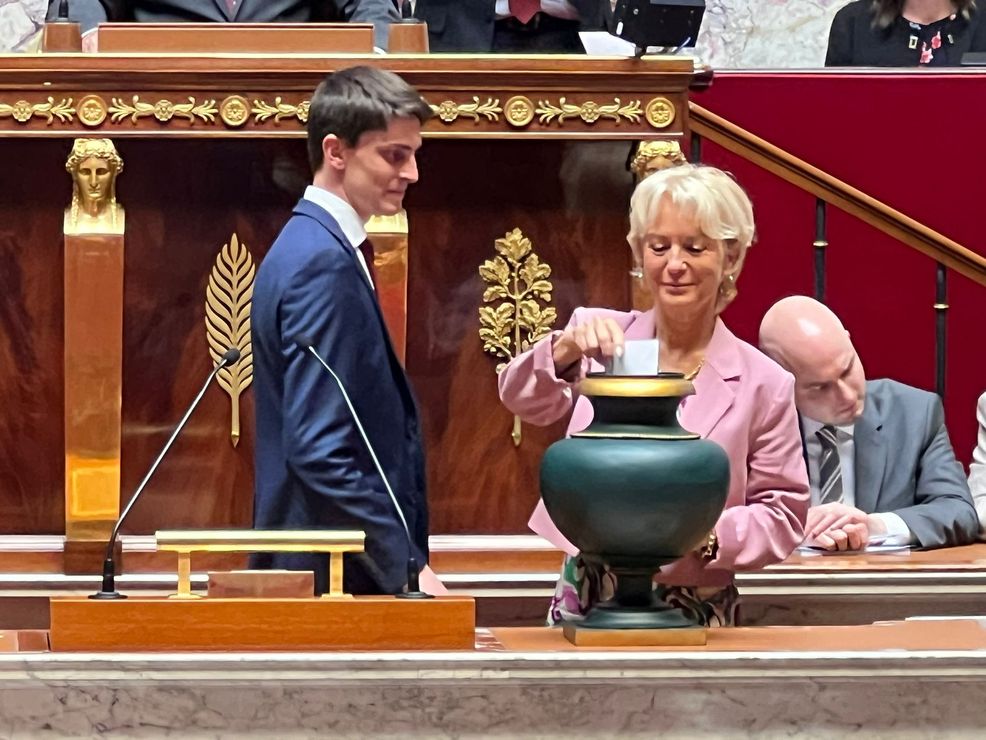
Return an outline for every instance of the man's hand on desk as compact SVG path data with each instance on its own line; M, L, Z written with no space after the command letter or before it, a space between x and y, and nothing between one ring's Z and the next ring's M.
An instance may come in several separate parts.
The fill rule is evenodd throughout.
M809 508L805 530L805 542L823 549L843 551L848 550L862 550L874 536L887 534L886 526L882 519L841 503L830 503Z

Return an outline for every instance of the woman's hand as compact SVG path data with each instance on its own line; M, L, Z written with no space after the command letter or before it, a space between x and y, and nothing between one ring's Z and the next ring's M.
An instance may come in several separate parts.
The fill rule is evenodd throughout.
M624 332L612 318L596 318L590 321L567 329L554 343L552 357L557 375L562 376L584 357L602 362L609 358L622 356L624 343Z

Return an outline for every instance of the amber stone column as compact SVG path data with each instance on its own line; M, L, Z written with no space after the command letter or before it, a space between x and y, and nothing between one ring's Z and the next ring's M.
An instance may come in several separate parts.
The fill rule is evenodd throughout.
M109 139L77 139L65 167L73 179L73 199L64 218L64 385L65 461L65 528L64 573L99 573L103 550L120 510L121 415L122 401L124 238L124 211L116 202L115 181L124 164Z
M393 216L374 216L366 224L367 233L374 246L374 268L378 298L395 352L401 362L405 363L407 327L408 255L408 217L404 210Z

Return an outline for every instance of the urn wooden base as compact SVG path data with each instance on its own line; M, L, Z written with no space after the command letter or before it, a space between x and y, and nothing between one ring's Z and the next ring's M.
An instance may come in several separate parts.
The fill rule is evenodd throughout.
M51 603L51 650L56 651L136 652L187 651L229 652L234 651L434 650L473 650L475 645L475 603L471 597L439 597L427 600L406 600L383 596L365 596L341 599L201 599L131 598L115 601L96 601L83 598L52 598Z
M671 629L624 629L612 630L584 628L571 624L563 625L563 633L566 639L574 645L581 647L643 647L666 646L704 646L707 642L707 629L703 627Z

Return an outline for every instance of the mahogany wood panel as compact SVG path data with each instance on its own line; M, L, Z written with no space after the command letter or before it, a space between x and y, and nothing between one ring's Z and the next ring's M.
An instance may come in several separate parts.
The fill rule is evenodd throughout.
M564 434L564 421L545 428L524 424L522 444L516 448L511 440L512 416L499 401L495 368L498 361L483 352L478 314L485 285L477 271L482 262L495 256L494 242L517 226L531 239L534 251L552 267L553 299L561 329L575 307L582 305L628 306L630 253L625 241L627 204L632 182L624 167L629 143L534 141L513 143L508 150L499 142L428 141L419 158L420 183L412 189L406 203L409 215L409 314L407 365L421 406L427 443L432 533L522 533L538 496L538 464L545 448Z
M477 267L494 253L493 242L517 225L532 239L535 251L551 266L560 325L577 305L626 306L629 253L624 240L629 178L624 168L628 142L500 142L432 140L421 151L421 180L407 201L410 223L407 368L420 400L427 445L433 533L520 533L537 498L537 468L542 450L564 433L563 423L544 429L524 425L522 446L515 448L510 439L512 416L499 404L494 359L482 353L477 312L484 288ZM217 253L235 232L259 264L308 180L303 140L136 140L117 142L126 166L117 188L128 214L125 278L121 499L127 501L210 370L204 324L205 287ZM19 142L14 171L21 180L3 185L1 243L5 290L0 295L0 389L9 417L0 428L0 533L57 533L63 529L60 224L71 182L61 175L68 142ZM124 532L147 534L161 528L250 527L252 520L253 390L240 399L242 437L236 448L230 443L230 398L214 384L133 511Z
M0 653L7 652L48 652L48 633L42 630L0 630Z
M82 598L53 598L51 602L51 643L53 651L195 651L368 650L472 650L475 643L475 606L472 598L447 596L426 600L408 600L391 597L357 597L350 599L130 599L119 601L94 601Z
M356 54L370 54L373 50L373 24L338 24L168 23L114 23L101 25L98 31L98 45L100 53L134 52L139 53L227 53L290 54L294 53L327 54L349 53Z
M0 158L4 163L4 175L0 180L0 405L0 533L41 534L60 532L64 529L63 365L63 269L62 210L71 198L71 182L63 167L71 142L51 142L0 140Z
M126 141L118 146L127 166L117 190L128 211L125 291L122 498L127 501L211 369L205 334L205 290L216 256L235 232L258 266L286 219L309 178L302 141L168 141ZM253 473L253 396L250 388L240 398L241 439L235 448L230 439L230 398L214 383L128 519L125 531L149 534L158 529L249 527L252 521Z

